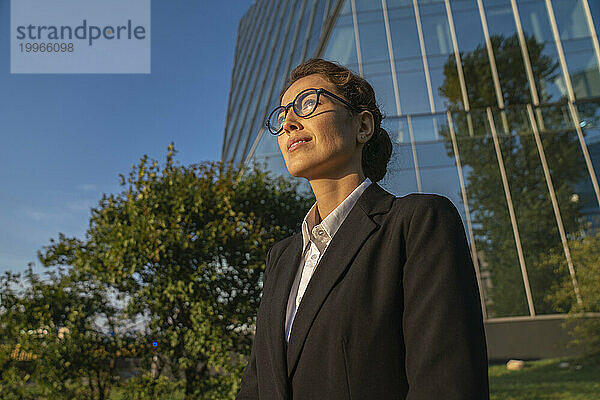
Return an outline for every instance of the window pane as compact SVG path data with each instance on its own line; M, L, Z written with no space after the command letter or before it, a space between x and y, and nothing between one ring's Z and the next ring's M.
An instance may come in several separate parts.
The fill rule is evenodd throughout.
M352 25L339 25L336 23L324 53L323 58L337 62L343 65L353 64L357 64L356 47L354 37L354 30Z
M554 0L552 4L560 37L563 40L586 38L591 36L590 33L584 11L582 0ZM594 3L593 0L588 3Z
M594 99L594 101L583 103L579 103L577 107L580 120L580 126L582 126L583 133L595 174L597 179L600 179L600 101ZM583 213L585 217L586 230L590 232L600 232L600 210L596 196L592 185L590 176L586 168L586 176L581 179L577 186L579 197ZM583 170L583 164L581 161L579 169Z
M525 2L519 2L518 7L523 30L526 37L528 50L531 61L534 76L537 86L539 98L541 103L558 101L562 98L566 98L566 87L563 79L561 75L556 48L548 18L547 10L543 0L533 0Z
M420 5L420 14L422 27L427 54L436 55L448 55L453 54L453 49L450 31L445 7L443 3L436 3L427 5Z
M600 76L596 56L593 49L593 44L591 40L591 35L583 7L582 0L563 0L554 2L553 6L569 72L576 98L578 99L600 95Z
M371 10L380 12L381 14L381 1L373 0L355 0L355 3L357 12L362 12Z
M518 256L505 195L493 141L490 136L472 136L467 132L457 128L457 142L464 175L479 262L482 273L489 274L489 281L492 286L489 290L489 297L486 301L488 305L488 317L528 315L528 309ZM456 128L468 126L467 114L462 113L453 115ZM451 144L445 144L450 150ZM478 115L475 120L479 121Z
M440 116L438 115L430 116L432 115L423 115L421 116L413 116L411 119L412 128L415 142L435 141L440 139ZM444 122L442 119L442 123Z
M381 11L377 13L378 18L377 18L372 22L365 22L363 13L357 15L358 20L359 36L361 47L362 62L365 63L385 60L389 60L389 56L384 21Z
M393 144L394 143L410 143L410 139L408 130L407 119L406 117L392 117L386 118L382 121L382 126L388 133Z
M388 1L388 14L395 58L403 59L421 57L420 48L414 10L412 5L399 7L393 5L398 1Z
M429 103L424 71L423 72L422 61L419 57L418 59L400 60L396 59L395 65L396 65L398 87L400 96L400 101L403 114L422 113L430 112L430 108Z
M321 0L312 0L315 2L310 4L312 14L312 7L316 6L313 24L312 27L307 48L306 57L310 58L315 56L315 52L320 42L322 29L326 21L323 21L323 17L325 9L325 2ZM338 22L339 24L339 17Z
M426 5L420 7L421 22L423 31L431 81L434 104L437 111L446 109L450 102L439 92L446 78L445 68L449 68L446 74L451 74L458 79L455 63L454 51L445 7L443 3L435 3Z
M452 152L452 146L450 141L446 142L444 140L428 143L419 143L416 148L418 157L423 192L439 194L448 197L455 205L461 214L463 222L465 218L464 209L456 165L454 156Z
M488 55L478 10L474 2L451 2L459 50L461 54L466 87L471 108L497 105L493 80L492 79ZM460 98L457 90L453 90L454 96L450 97L451 88L458 88L457 76L454 70L455 62L449 59L448 63L449 69L444 93L454 107L460 106L457 102Z
M563 47L566 61L576 99L581 99L591 97L600 96L600 75L596 57L593 50L593 45L590 38L585 38L574 40L567 40L563 41Z
M399 145L395 144L393 150L392 157L388 166L387 173L381 183L382 187L394 194L400 196L417 192L417 184L413 161L412 149L410 145Z
M494 56L505 105L531 103L532 99L529 82L526 75L525 64L522 57L522 53L511 6L509 1L503 1L496 4L485 3L484 8L486 13L488 28L494 52Z
M391 75L389 72L385 74L372 75L367 71L365 71L365 78L372 86L375 92L376 99L384 115L391 116L397 115L394 94L393 83Z

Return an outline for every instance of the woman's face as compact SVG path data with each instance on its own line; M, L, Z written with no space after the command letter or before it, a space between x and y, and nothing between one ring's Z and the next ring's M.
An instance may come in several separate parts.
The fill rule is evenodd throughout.
M362 175L361 163L362 141L357 140L361 125L359 117L350 115L346 107L339 101L321 93L316 110L309 116L305 118L298 117L290 107L283 125L283 130L278 137L278 143L290 175L297 177L303 177L309 180L321 178L337 179L351 173L358 173ZM293 83L284 94L281 105L286 105L293 101L297 94L308 88L322 88L339 95L335 86L320 75L314 74L302 78ZM290 147L298 138L306 142Z

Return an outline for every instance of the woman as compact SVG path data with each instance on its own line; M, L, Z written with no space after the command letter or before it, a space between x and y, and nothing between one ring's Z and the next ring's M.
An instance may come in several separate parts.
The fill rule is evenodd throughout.
M452 203L443 196L415 194L397 198L375 183L383 178L393 148L388 134L380 125L382 117L370 84L343 67L321 59L312 59L295 68L281 97L281 106L273 111L266 125L276 136L289 173L308 180L317 200L302 222L302 231L275 244L267 255L262 298L258 313L253 348L237 399L488 399L486 344L476 279L460 217Z

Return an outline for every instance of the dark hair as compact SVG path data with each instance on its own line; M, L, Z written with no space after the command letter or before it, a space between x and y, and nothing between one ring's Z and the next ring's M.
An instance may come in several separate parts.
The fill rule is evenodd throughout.
M295 68L290 74L289 78L280 95L280 101L287 89L296 81L304 77L315 74L321 75L335 86L339 95L345 98L350 104L356 108L369 111L374 117L374 131L372 136L364 145L362 153L362 168L365 175L374 182L380 181L384 177L392 151L392 145L389 135L386 130L381 127L383 116L376 102L374 90L368 82L345 67L335 63L321 59L309 59Z

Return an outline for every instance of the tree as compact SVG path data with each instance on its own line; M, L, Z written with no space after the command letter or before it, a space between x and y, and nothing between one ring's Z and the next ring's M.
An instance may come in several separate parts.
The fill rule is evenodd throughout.
M508 37L492 35L491 40L506 109L496 109L496 98L486 46L482 44L472 51L461 55L467 90L473 113L459 112L464 109L454 56L448 58L444 68L445 81L438 91L449 101L448 108L453 112L460 156L466 175L466 187L473 224L477 250L484 256L493 284L490 296L493 302L488 311L489 316L510 316L528 314L524 288L506 199L495 150L484 107L492 106L508 182L511 193L534 302L537 314L556 312L545 296L553 284L563 278L568 270L554 271L548 275L533 267L544 254L561 242L540 158L524 105L531 102L530 91L517 35ZM562 118L561 103L536 111L537 122L544 121L541 138L567 235L579 229L579 204L570 200L574 192L574 185L586 175L576 135L559 123ZM543 54L544 44L537 42L532 35L526 38L534 78L541 102L551 101L551 96L544 85L557 77L557 62L550 57ZM454 157L449 131L447 127L441 131L445 138L448 155Z
M118 381L118 372L114 366L120 350L126 343L123 337L106 334L98 324L99 319L105 320L108 328L114 330L118 314L105 295L103 287L93 280L82 277L72 270L65 271L61 269L48 271L46 280L34 273L31 264L21 280L20 274L6 273L0 280L0 335L3 339L4 350L0 358L2 374L0 386L4 398L35 398L39 396L66 399L80 398L102 400L108 398L112 385ZM70 243L62 236L63 242L54 250L69 252L77 243ZM49 255L47 261L55 255Z
M262 272L267 251L275 242L297 231L310 202L296 192L296 185L254 169L244 171L226 164L212 162L182 166L174 161L175 148L171 144L163 167L144 156L138 165L134 165L128 177L121 176L122 193L104 196L92 213L85 239L70 262L81 273L90 275L114 289L125 303L128 316L144 316L148 322L147 338L157 343L154 353L158 369L168 367L175 376L185 379L185 398L234 398L252 339L252 329L262 287ZM63 238L52 246L58 248L72 239Z
M574 344L582 344L586 346L586 351L591 355L600 356L600 319L598 315L600 311L600 258L600 234L583 236L571 239L568 244L570 249L573 262L577 267L577 280L582 301L577 303L570 277L566 277L562 280L554 283L552 291L547 294L547 300L552 302L557 310L568 313L570 317L570 323L571 333L574 338ZM560 253L559 249L554 249L542 258L537 267L543 271L554 270L563 270L567 268L566 262ZM595 317L591 317L585 313L594 313Z

